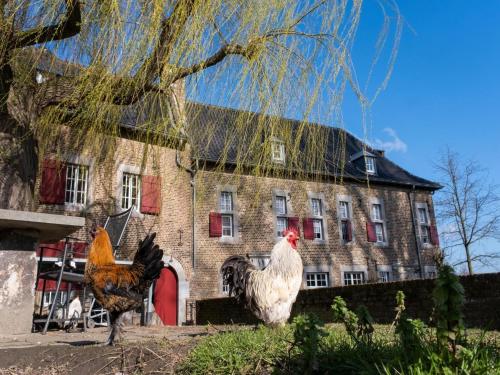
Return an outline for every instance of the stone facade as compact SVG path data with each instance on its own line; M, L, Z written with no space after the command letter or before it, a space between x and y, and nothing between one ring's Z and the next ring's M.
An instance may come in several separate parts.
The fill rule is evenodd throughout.
M196 179L197 192L196 211L196 247L195 276L192 282L192 297L197 299L224 295L219 270L224 260L231 255L267 256L277 241L276 232L276 215L273 209L273 193L285 194L288 200L289 216L300 218L300 230L303 235L303 218L312 217L310 197L320 197L323 205L324 240L305 240L302 234L298 249L302 257L306 272L328 272L329 286L343 285L343 271L364 271L366 281L378 281L378 271L390 271L390 280L410 279L419 277L419 252L423 270L433 270L435 265L433 257L436 248L432 246L421 246L417 249L410 205L410 196L414 203L426 203L429 208L430 220L435 220L431 193L423 190L414 192L403 188L355 183L314 182L266 177L239 176L229 173L222 173L205 170L199 172ZM219 196L221 191L232 191L234 200L235 238L214 238L209 236L209 213L219 211ZM385 245L367 242L366 222L370 216L369 201L377 197L383 206L387 240ZM347 244L341 239L338 206L339 197L343 197L352 202L352 226L353 240ZM303 288L308 288L304 279Z
M38 212L85 216L87 225L72 236L90 242L89 229L94 224L103 225L106 217L121 211L122 173L132 173L143 176L159 176L161 180L161 205L159 214L155 215L133 212L119 254L119 259L131 262L139 240L150 232L157 232L157 242L165 251L165 261L174 271L178 280L178 324L190 321L195 300L224 296L219 270L224 260L233 254L248 255L257 260L265 260L278 240L277 232L276 195L287 197L287 217L298 218L301 235L299 250L304 262L304 290L309 287L307 281L308 274L323 274L325 286L342 286L347 272L362 272L363 282L377 282L380 278L380 272L384 272L390 281L429 276L434 270L435 246L422 244L417 217L417 209L423 205L427 208L430 222L435 223L431 189L420 188L413 190L409 185L368 182L344 179L342 183L333 178L319 181L294 178L256 177L212 169L206 164L193 176L187 167L192 165L193 154L188 144L146 146L138 137L123 136L111 139L114 152L103 156L97 150L80 153L71 148L56 155L48 153L47 157L89 167L86 205L50 204L39 204ZM233 237L209 237L209 213L220 212L220 196L223 191L231 192L233 199ZM371 205L374 201L382 207L384 243L368 242L366 225L370 217ZM304 219L313 217L312 199L321 200L322 240L304 239ZM349 202L349 215L352 227L352 241L346 243L342 238L339 204L340 200Z

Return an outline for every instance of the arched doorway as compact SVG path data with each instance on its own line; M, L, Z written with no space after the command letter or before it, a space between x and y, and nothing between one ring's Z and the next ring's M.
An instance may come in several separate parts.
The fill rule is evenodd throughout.
M176 273L172 267L164 267L161 272L159 279L155 283L153 294L153 302L156 313L162 321L164 325L177 325L178 313L178 278Z

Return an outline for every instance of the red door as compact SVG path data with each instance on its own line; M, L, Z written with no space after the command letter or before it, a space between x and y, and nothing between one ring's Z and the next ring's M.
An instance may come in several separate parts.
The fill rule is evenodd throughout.
M177 325L178 284L177 279L177 275L173 269L165 267L162 270L159 278L156 282L154 289L154 303L155 311L162 321L164 325Z

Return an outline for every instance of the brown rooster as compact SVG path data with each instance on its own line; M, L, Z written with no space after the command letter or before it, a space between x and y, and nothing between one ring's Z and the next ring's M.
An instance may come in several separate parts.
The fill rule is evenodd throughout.
M147 291L153 281L158 278L164 265L162 260L163 252L154 242L156 234L147 235L145 239L139 243L139 247L131 266L117 265L112 252L112 248L108 233L102 227L98 227L94 239L90 248L85 269L84 280L85 284L90 287L96 299L109 313L110 317L111 329L107 344L112 345L120 339L120 331L122 323L122 317L124 313L142 306L144 292Z

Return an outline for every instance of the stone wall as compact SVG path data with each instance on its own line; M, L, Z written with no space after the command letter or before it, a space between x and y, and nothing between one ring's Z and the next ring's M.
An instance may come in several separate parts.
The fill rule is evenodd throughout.
M223 295L219 270L225 259L233 254L268 255L277 241L275 217L273 210L273 190L279 190L286 193L290 204L290 216L300 217L300 229L303 234L302 218L311 217L310 196L322 196L324 204L324 224L326 236L324 241L300 239L298 250L302 257L306 272L329 272L330 286L343 285L343 271L364 271L367 281L377 281L377 270L389 270L393 280L419 278L416 242L413 230L408 190L398 187L380 186L349 182L342 183L305 181L265 177L255 177L207 171L198 172L196 181L198 198L196 202L196 277L193 281L193 298L198 299ZM218 196L223 189L233 189L234 197L237 235L233 240L209 237L209 212L218 211ZM388 242L384 247L367 241L366 226L371 198L379 198L384 204ZM352 204L353 241L344 245L340 235L337 202L340 195L348 196ZM415 194L414 202L424 202L428 205L431 218L434 218L432 195L424 190ZM420 250L423 266L434 266L433 256L435 247L427 247Z
M377 323L389 323L393 321L395 314L394 309L396 305L395 297L398 290L402 290L406 297L406 311L410 318L418 318L428 322L432 314L433 303L431 298L435 280L413 280L385 283L306 290L301 290L292 310L292 316L302 313L313 313L320 317L324 322L332 322L331 306L333 299L337 296L344 298L350 308L354 309L360 305L365 305ZM500 330L500 315L497 310L500 305L500 273L494 273L460 277L461 282L465 289L466 301L464 312L466 326L488 329ZM237 304L233 298L218 298L212 299L200 300L196 302L196 324L201 325L205 324L256 323L257 321L250 313Z

